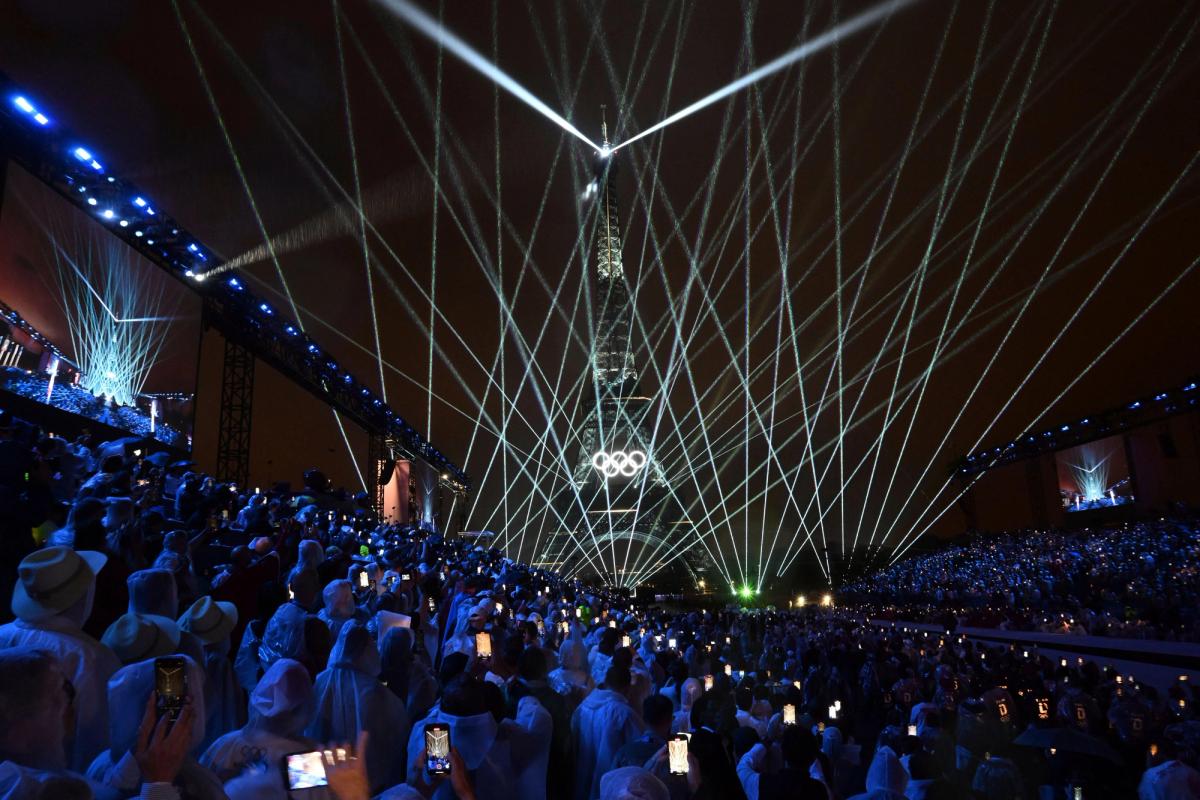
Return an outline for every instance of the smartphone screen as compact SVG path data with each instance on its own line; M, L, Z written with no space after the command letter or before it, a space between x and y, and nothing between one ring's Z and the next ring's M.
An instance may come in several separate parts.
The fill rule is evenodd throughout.
M475 634L476 654L477 657L483 659L491 658L492 654L492 643L490 634L486 632L479 632Z
M704 691L712 691L714 684L714 679L713 675L709 674L704 676Z
M402 574L399 579L403 582L407 582L411 580L411 574Z
M688 773L689 769L687 756L688 754L688 741L686 736L677 734L668 741L669 769L671 774L684 775Z
M917 726L911 724L907 726L907 736L917 736Z
M432 774L448 774L450 770L449 754L450 744L450 733L448 725L441 723L430 723L425 726L426 769Z
M631 645L631 639L629 635L623 635L621 641L621 648L629 648Z
M157 708L160 715L167 715L171 721L177 720L184 706L187 695L187 681L184 658L177 656L155 658L155 686L157 698Z
M287 789L291 791L328 786L321 750L284 755L283 759Z
M358 579L359 587L362 588L367 588L369 584L369 579L366 571L361 571L357 574L359 575Z
M796 710L794 704L784 704L782 713L783 715L782 719L784 725L792 725L796 724Z
M437 613L436 602L435 598L429 597L427 601L428 608L431 615Z

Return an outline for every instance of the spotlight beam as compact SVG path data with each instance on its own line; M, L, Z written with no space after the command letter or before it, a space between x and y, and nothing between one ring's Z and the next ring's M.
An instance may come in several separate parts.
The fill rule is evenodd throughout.
M707 96L696 101L631 138L612 148L613 153L638 140L658 131L751 85L817 52L871 24L911 4L914 0L889 0L838 25L807 43L801 45ZM384 0L388 2L400 2L400 0Z
M597 151L602 149L574 126L440 23L407 0L379 0L379 2L431 40L448 50L462 61L493 81L515 97Z

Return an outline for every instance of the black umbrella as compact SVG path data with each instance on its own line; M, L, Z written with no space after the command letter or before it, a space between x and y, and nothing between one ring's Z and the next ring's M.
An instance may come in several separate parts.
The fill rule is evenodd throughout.
M1055 749L1109 760L1115 763L1121 763L1121 758L1108 744L1095 737L1072 728L1035 728L1031 727L1016 738L1015 744L1043 749Z

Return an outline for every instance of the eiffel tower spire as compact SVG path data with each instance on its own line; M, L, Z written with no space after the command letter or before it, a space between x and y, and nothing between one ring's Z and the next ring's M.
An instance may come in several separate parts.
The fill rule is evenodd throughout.
M655 400L641 391L634 353L635 318L630 289L624 272L616 180L619 164L610 148L605 110L602 106L602 146L595 159L594 180L585 196L595 199L594 215L588 217L594 262L585 278L590 284L591 321L593 325L591 381L584 381L581 408L586 409L574 442L579 449L570 482L564 485L554 501L558 520L538 557L537 564L574 573L589 573L616 585L630 586L641 571L664 567L663 558L695 577L710 568L690 553L682 554L667 539L679 542L691 534L691 524L670 480L654 451L653 421L649 416Z
M595 163L595 181L597 188L597 205L593 241L596 262L593 301L597 310L593 365L594 379L601 394L610 393L620 396L634 393L638 376L630 343L633 314L623 267L620 221L615 186L617 163L612 155L600 154ZM604 148L608 147L606 120L602 125Z

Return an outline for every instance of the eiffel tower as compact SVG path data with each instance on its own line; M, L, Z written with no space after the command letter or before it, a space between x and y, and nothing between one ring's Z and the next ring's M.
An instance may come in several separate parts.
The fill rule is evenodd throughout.
M655 444L653 398L643 390L630 340L635 334L629 286L623 268L619 217L614 184L617 171L604 124L603 147L595 163L594 178L586 193L595 205L593 236L594 268L590 277L591 319L595 327L590 380L584 382L580 407L588 411L576 432L579 449L571 479L553 498L552 528L535 560L538 566L566 572L613 586L632 588L639 575L654 573L654 587L689 589L717 572L702 548L692 542L693 527L685 512L686 505L653 449L674 438L661 422Z

